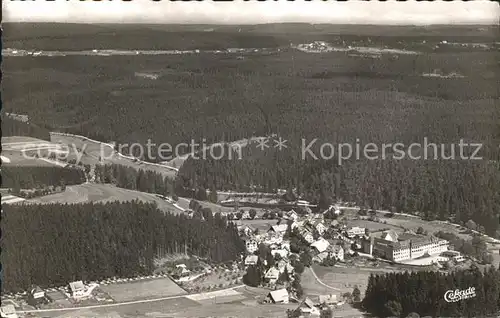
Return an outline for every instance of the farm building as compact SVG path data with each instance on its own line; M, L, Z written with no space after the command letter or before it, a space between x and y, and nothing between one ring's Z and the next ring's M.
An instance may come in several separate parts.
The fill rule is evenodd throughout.
M315 249L318 253L321 253L326 251L330 244L328 241L322 238L318 240L311 244L311 247Z
M320 311L319 308L316 307L311 299L307 298L299 305L299 307L298 308L301 313L307 315L314 316L318 316L320 315Z
M250 255L245 258L245 265L249 266L250 265L256 265L258 261L258 256L256 255Z
M14 305L10 304L8 305L2 306L0 309L0 317L3 318L18 318Z
M86 290L85 286L82 281L76 281L74 282L70 282L69 284L69 288L72 296L76 298L77 297L82 297L86 295Z
M272 291L268 294L267 299L273 303L282 303L287 304L289 301L289 295L287 290L283 288L278 290Z
M322 304L328 305L335 304L338 302L337 295L331 294L329 295L319 295L319 303Z

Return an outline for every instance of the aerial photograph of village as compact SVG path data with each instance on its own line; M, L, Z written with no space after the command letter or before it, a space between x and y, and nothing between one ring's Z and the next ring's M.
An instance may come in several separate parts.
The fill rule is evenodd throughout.
M500 78L498 25L479 19L473 23L392 23L388 20L366 23L279 22L145 23L134 23L10 19L2 22L1 197L1 245L2 283L0 317L116 318L187 317L364 317L500 317Z

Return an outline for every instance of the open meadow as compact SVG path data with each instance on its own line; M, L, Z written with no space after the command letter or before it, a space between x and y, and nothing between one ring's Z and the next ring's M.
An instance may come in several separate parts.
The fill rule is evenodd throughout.
M75 203L98 202L108 202L119 201L123 202L128 201L137 200L145 202L152 202L156 203L159 209L165 212L182 213L183 211L179 209L172 204L160 198L153 194L125 189L116 187L110 184L91 184L88 183L74 186L68 186L64 192L49 195L24 201L23 202L30 204L36 204L40 203L44 204L57 203L66 203L70 204Z
M49 160L46 158L36 158L37 154L41 156L46 155L51 152L54 153L58 153L62 156L66 156L68 152L67 149L56 143L31 137L19 136L11 136L7 137L2 137L1 141L2 143L2 164L16 166L64 166L64 163L59 163L53 160Z
M155 298L172 296L188 294L188 293L169 278L162 278L160 279L156 278L149 280L144 280L120 283L115 283L98 287L101 289L117 302L125 302L129 301L153 299Z
M81 157L94 162L95 163L112 164L110 163L118 164L133 168L153 171L160 174L165 177L175 178L176 170L168 166L164 166L140 161L127 158L116 153L112 147L104 142L95 141L78 136L58 134L56 133L51 133L50 137L52 142L59 143L67 146L72 149L76 149L83 156Z

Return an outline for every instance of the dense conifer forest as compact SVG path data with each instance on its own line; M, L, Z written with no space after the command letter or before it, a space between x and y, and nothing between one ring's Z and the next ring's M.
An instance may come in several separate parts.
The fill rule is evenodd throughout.
M174 147L180 143L233 141L258 136L276 135L287 140L287 149L278 152L272 141L264 153L254 146L243 148L243 160L189 160L181 167L174 191L183 196L196 196L200 189L245 191L251 188L266 191L282 188L297 188L303 197L325 207L333 200L354 201L363 206L413 213L418 212L430 219L453 219L458 222L473 220L489 234L498 236L500 203L499 192L500 174L498 165L500 137L499 78L496 48L478 49L440 46L445 33L448 41L488 43L496 41L496 32L466 28L464 32L438 30L430 36L428 30L405 30L408 35L388 36L374 35L384 28L372 28L362 35L351 35L347 26L339 27L300 25L250 26L241 33L229 26L210 33L190 30L191 42L178 33L155 29L156 43L146 40L152 31L136 30L137 45L150 49L223 49L231 47L281 48L270 54L262 52L235 55L203 53L161 56L94 56L54 59L14 58L4 71L12 77L6 85L16 85L5 91L4 100L43 126L120 144L168 143ZM335 155L332 160L301 160L302 140L307 144L317 138L313 151L318 156L321 143L375 144L402 143L407 147L415 142L422 144L425 137L447 155L451 155L451 144L457 145L462 138L467 143L482 143L481 160L433 160L409 160L394 160L390 151L385 160L348 159L339 164ZM313 41L326 41L336 46L385 47L414 51L421 54L382 54L374 58L368 55L355 57L346 52L311 54L290 48L290 44L309 43ZM115 179L119 186L151 192L166 192L168 182L150 181L158 177L148 177L147 186L142 177L128 177L112 172L105 180ZM74 26L82 40L75 44L73 39L58 40L58 45L66 44L86 47L88 39L95 36L93 29L112 29L118 26ZM119 47L123 39L110 38L100 45ZM155 81L136 76L137 72L152 72L158 75ZM40 41L30 36L30 46L50 45L50 41ZM58 32L57 27L47 24L29 31L47 29ZM154 150L146 160L163 161ZM21 45L20 34L11 39L11 45ZM438 75L459 74L451 79ZM20 33L27 31L22 26L15 26ZM30 95L27 91L16 87L30 87ZM41 82L40 77L54 80ZM25 98L35 93L37 98ZM465 150L469 156L473 149Z
M12 118L8 116L2 115L1 118L2 132L2 136L6 137L9 136L26 136L38 138L44 140L50 140L49 130L30 123L20 121Z
M208 209L203 211L204 219L196 218L191 219L184 215L164 214L153 205L139 202L115 203L102 204L74 204L16 205L4 206L1 225L2 229L2 250L1 257L3 273L2 287L4 292L26 290L34 283L43 287L64 285L70 281L79 280L96 280L114 276L123 277L130 277L141 274L151 274L154 268L154 259L172 253L187 253L205 258L215 263L235 260L246 249L239 237L236 227L218 214L213 215Z
M163 177L161 174L151 171L140 169L136 169L122 165L116 164L108 164L104 165L96 165L94 170L95 176L95 182L102 183L111 183L116 185L117 187L144 192L159 194L170 196L174 195L173 181L167 177Z
M391 210L395 212L418 213L425 218L446 220L450 218L459 223L472 220L481 226L487 234L500 236L500 192L500 169L498 163L484 160L394 160L390 159L382 160L344 160L340 166L336 157L330 160L302 160L291 152L281 153L274 149L267 149L265 154L253 146L244 147L242 160L215 159L199 160L190 159L185 162L180 171L175 186L177 194L181 196L192 196L191 189L201 187L207 189L249 191L255 189L265 192L275 191L279 188L295 188L302 197L320 205L321 208L327 208L333 201L340 200L354 202L367 208Z
M2 187L16 189L29 189L50 186L71 185L80 184L86 181L85 173L82 169L74 167L37 166L20 166L4 165L2 168L2 177L1 179Z
M416 313L421 316L444 317L496 317L500 309L500 270L490 266L486 271L482 272L477 268L456 271L449 274L443 274L438 272L390 273L379 275L370 275L363 305L368 312L379 317L405 317L410 313ZM475 297L455 302L445 302L444 295L449 290L466 290L471 287L475 287Z

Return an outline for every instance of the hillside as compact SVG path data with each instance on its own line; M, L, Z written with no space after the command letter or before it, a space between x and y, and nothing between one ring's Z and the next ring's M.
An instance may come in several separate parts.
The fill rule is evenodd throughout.
M411 28L401 28L389 33L387 27L357 27L296 24L216 27L194 26L186 30L175 26L141 25L90 25L69 25L64 30L53 24L37 25L14 25L20 32L10 32L7 25L5 47L46 50L132 49L163 49L194 50L186 54L89 56L83 54L57 57L39 56L8 56L4 67L5 109L28 115L35 124L57 131L73 133L121 146L123 152L139 156L141 151L131 143L167 143L174 148L181 143L233 141L258 136L275 136L266 152L245 146L243 160L189 159L182 166L176 184L177 194L181 196L205 189L246 191L253 186L269 193L279 188L296 188L300 195L324 207L334 200L354 201L361 205L407 212L419 211L431 218L452 218L464 223L471 218L493 235L498 231L500 197L495 191L500 181L498 164L500 138L499 79L495 27L480 26ZM452 148L462 141L482 144L479 154L483 160L453 159L393 160L397 152L390 150L383 159L353 158L339 161L339 154L327 152L328 160L301 159L302 145L317 139L312 151L318 155L322 143L359 145L373 143L379 146L400 143L407 147L416 142L422 144L425 139L436 145L436 150L449 156ZM307 46L316 41L323 41L338 50L316 53L296 49L290 44ZM167 162L190 151L184 147L180 152L161 158L157 149L150 154L143 154L143 159L155 162ZM287 141L287 148L279 152L274 146L279 136ZM236 48L253 48L258 51L240 53ZM209 49L222 50L217 54L203 51ZM276 48L264 53L261 48ZM474 150L470 148L465 152L469 156ZM423 153L424 149L408 153Z

